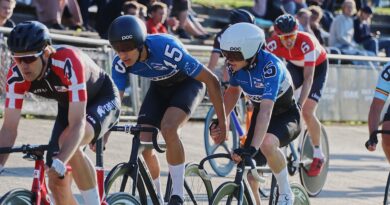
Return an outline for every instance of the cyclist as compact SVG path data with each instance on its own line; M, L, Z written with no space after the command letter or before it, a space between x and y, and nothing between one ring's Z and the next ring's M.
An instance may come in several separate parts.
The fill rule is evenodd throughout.
M279 147L285 146L291 141L297 137L300 131L300 111L294 99L291 77L282 61L281 61L274 55L261 49L265 41L264 31L255 25L247 23L238 23L228 27L221 37L221 49L223 54L227 60L230 80L224 96L225 109L227 114L231 112L242 91L248 96L254 106L251 122L244 147L234 150L232 157L234 161L239 162L241 159L237 154L244 152L248 153L253 156L258 165L264 164L264 155L268 163L278 182L280 195L278 203L283 204L293 204L294 197L288 182L288 173L284 154ZM250 184L256 199L257 204L260 204L260 198L258 190L259 184L251 177L249 177ZM223 137L215 133L219 129L211 127L211 135L218 140ZM257 152L260 148L261 152Z
M222 96L217 77L208 69L190 55L176 38L167 34L147 35L144 23L132 16L121 16L114 20L108 29L108 37L111 45L118 55L113 60L112 74L114 81L118 87L122 97L128 80L128 74L130 73L151 79L151 83L139 112L137 123L143 126L152 126L160 129L167 146L166 156L173 184L173 189L169 204L183 204L184 165L185 159L184 149L179 138L178 129L186 123L190 115L203 98L205 91L204 82L207 87L211 101L215 107L218 119L222 122L220 124L222 140L226 138L226 121ZM145 150L142 154L150 170L160 198L161 194L159 176L160 169L158 159L153 150ZM142 132L141 141L150 140L150 136Z
M381 112L384 106L389 94L390 90L390 62L385 65L383 70L381 74L378 79L377 85L375 90L375 94L372 102L370 108L368 119L369 134L378 129L380 121ZM388 137L382 137L382 146L386 156L386 157L390 163L390 141ZM389 106L383 120L383 126L382 126L384 130L390 130L390 106ZM372 138L374 139L369 139L367 149L370 151L376 151L376 145L378 142L377 138Z
M28 92L47 98L56 100L58 104L58 111L49 145L51 145L47 153L47 169L49 180L49 186L56 204L78 204L71 192L71 175L73 176L86 204L96 205L100 204L95 171L92 163L82 150L88 143L96 141L104 133L117 121L119 114L120 100L118 91L109 75L94 63L86 54L74 47L63 45L52 45L48 30L46 26L36 21L26 21L17 25L11 32L7 42L10 51L14 62L9 69L6 85L6 99L3 125L0 131L0 147L8 147L14 144L17 134L17 129L20 117L24 94ZM9 155L0 155L0 164L4 165ZM67 163L72 167L72 173L67 172Z
M320 146L321 138L320 140L321 125L315 114L327 77L328 62L326 52L315 37L305 32L298 31L298 24L296 19L292 15L286 14L278 17L274 23L274 27L276 34L268 39L266 49L279 57L285 58L287 61L287 67L292 77L295 89L301 87L301 92L298 101L302 108L302 114L307 126L314 148L312 164L307 172L308 176L315 176L319 175L326 160Z

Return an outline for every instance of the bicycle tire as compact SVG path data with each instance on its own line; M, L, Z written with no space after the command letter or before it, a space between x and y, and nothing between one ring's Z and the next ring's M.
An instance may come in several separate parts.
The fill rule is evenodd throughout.
M119 192L109 195L106 200L107 204L112 205L141 205L141 203L134 197L127 193L121 192Z
M233 182L224 182L219 186L213 194L212 198L210 201L210 205L228 204L232 204L231 201L231 200L236 199L237 201L237 198L236 191L239 187L240 186ZM248 201L244 193L243 198L243 205L249 205ZM227 197L226 201L225 203L225 199Z
M329 166L329 140L325 129L321 124L321 148L326 159L325 164L321 172L318 176L312 177L308 176L306 170L310 169L310 164L305 167L301 166L299 169L301 183L306 190L309 196L313 197L318 195L322 190L322 189L325 184L327 177ZM313 148L309 134L306 129L302 143L302 149L300 155L302 156L300 157L302 161L308 160L312 160L313 156Z
M386 186L385 191L383 204L385 205L389 205L390 203L390 171L389 173Z
M309 196L304 187L300 184L293 182L294 183L290 183L290 186L294 195L294 205L310 205L310 200Z
M214 107L211 106L206 116L204 128L204 143L207 156L211 155L215 153L231 153L229 151L239 147L239 138L234 124L232 120L230 120L228 141L226 141L219 145L215 145L211 138L209 134L209 127L212 122L216 117ZM231 172L234 167L234 163L232 160L224 159L210 159L209 162L213 170L218 176L225 177Z
M133 181L132 180L127 174L129 169L127 163L119 163L112 169L111 169L106 178L104 182L104 189L107 196L111 193L124 192L132 193L131 186ZM147 196L142 177L138 177L135 195L132 197L134 197L142 203L140 204L147 204ZM127 178L127 182L124 190L120 190L120 185L125 178Z
M0 199L0 205L10 205L8 204L17 205L32 205L34 204L32 200L33 193L31 191L24 189L23 189L17 188L19 189L14 189L8 192L2 197Z
M190 163L186 165L185 174L185 182L188 186L189 187L185 187L184 199L184 203L193 202L193 204L208 204L211 198L213 193L213 189L212 184L210 180L202 177L200 173L198 168L198 164L192 163Z
M269 194L269 200L268 204L271 205L276 205L277 203L278 198L279 196L279 192L278 188L277 181L274 175L272 173L271 186Z

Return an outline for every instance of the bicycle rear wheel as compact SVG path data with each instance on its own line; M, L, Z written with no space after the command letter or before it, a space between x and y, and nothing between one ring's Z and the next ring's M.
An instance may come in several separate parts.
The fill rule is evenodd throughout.
M219 186L214 193L210 202L210 205L229 204L237 204L237 190L239 187L238 185L233 182L225 182ZM243 205L249 205L248 201L244 193L243 200Z
M208 156L217 153L231 153L229 151L239 147L239 138L234 124L232 120L230 120L229 131L228 136L229 134L228 140L220 144L214 144L213 140L211 139L209 131L209 127L213 120L217 118L215 112L214 107L210 107L210 109L207 114L205 121L204 132L204 138L206 154ZM234 162L228 159L224 159L213 159L209 160L211 166L215 173L219 176L225 176L230 173L234 166Z
M33 204L32 199L33 194L31 191L24 189L13 189L5 194L4 196L0 198L0 205L31 205Z
M384 203L382 204L386 205L389 205L390 203L390 171L389 173L386 186L385 190L384 199Z
M121 163L117 165L116 165L108 174L104 182L104 189L106 193L107 196L112 193L123 192L129 193L139 201L143 204L147 204L147 197L142 177L138 176L136 188L136 189L137 190L133 190L133 185L134 181L133 180L128 174L128 170L129 168L127 163ZM133 191L134 191L134 195L133 196Z
M199 171L198 166L199 165L192 163L190 163L186 165L185 174L185 190L184 201L185 203L200 204L208 204L210 199L211 199L213 192L212 184L210 180L202 177Z
M295 199L294 200L294 205L310 205L310 201L309 196L306 191L304 187L301 185L297 183L293 182L294 183L290 183L290 186L294 195Z
M325 128L321 125L321 148L324 155L325 155L326 161L323 168L321 172L318 176L312 177L308 176L306 170L310 169L310 163L304 167L299 168L300 175L300 179L301 183L306 190L309 196L317 196L321 191L326 182L329 166L329 146L328 137L326 133ZM301 157L301 161L305 161L308 160L312 161L313 157L313 148L309 134L306 129L302 143Z
M117 192L119 193L110 194L112 195L108 196L106 200L107 204L112 205L141 205L141 203L135 198L129 194L127 193L121 192Z

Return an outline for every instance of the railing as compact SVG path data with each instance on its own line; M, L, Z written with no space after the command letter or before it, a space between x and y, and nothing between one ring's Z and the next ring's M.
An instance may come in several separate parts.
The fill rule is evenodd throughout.
M330 65L328 81L318 111L320 119L336 121L345 120L366 120L369 104L372 98L374 88L380 67L344 65ZM107 40L97 39L90 39L81 37L60 35L61 34L51 34L54 42L59 41L71 44L78 44L90 46L94 48L80 48L84 51L100 66L111 74L111 65L114 54ZM148 80L131 75L130 79L131 83L131 95L125 98L124 105L128 105L124 110L125 115L136 115L148 86ZM38 102L33 94L28 94L27 99L23 107L23 112L33 114L42 114L55 116L57 107L55 102L46 100L42 103L43 98ZM0 100L4 100L5 86L5 80L8 68L12 62L4 40L0 39L0 92L3 96ZM366 56L356 56L346 55L328 54L328 59L360 61L390 62L390 58ZM203 63L207 64L212 46L185 45L186 48ZM0 33L9 34L11 29L0 27ZM206 114L200 112L197 117L201 117ZM349 110L355 110L352 112L346 112ZM224 61L221 59L220 64Z

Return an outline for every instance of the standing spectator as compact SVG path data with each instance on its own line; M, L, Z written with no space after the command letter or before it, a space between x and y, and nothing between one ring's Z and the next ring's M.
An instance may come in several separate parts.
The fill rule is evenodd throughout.
M345 0L342 5L342 14L338 15L331 24L329 42L329 46L331 46L339 48L343 54L356 55L369 55L374 56L375 54L369 51L359 48L358 44L353 40L354 34L353 15L356 10L355 2L352 0Z
M155 2L150 8L150 12L149 18L146 23L147 31L149 34L164 33L168 33L166 28L163 23L165 20L167 16L167 6L163 3L159 2Z
M9 18L12 16L14 8L15 8L16 2L15 0L0 0L0 26L12 28L15 27L15 23Z
M311 29L319 42L320 42L320 44L324 46L325 44L325 37L328 38L329 34L322 28L320 22L323 16L323 12L321 8L318 6L313 5L308 8L311 13L310 20L310 25Z
M390 40L386 39L380 39L376 38L376 36L371 33L370 24L373 11L372 10L369 6L366 6L361 9L359 14L354 20L354 40L361 45L366 49L378 55L379 50L384 49L385 49L386 55L388 58L390 55Z

